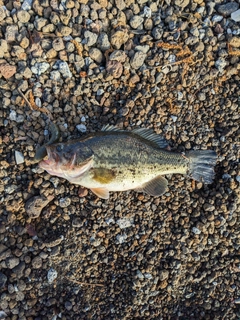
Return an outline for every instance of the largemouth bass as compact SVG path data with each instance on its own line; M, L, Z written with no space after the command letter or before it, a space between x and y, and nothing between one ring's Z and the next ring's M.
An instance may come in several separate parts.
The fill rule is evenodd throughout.
M162 175L176 173L187 174L194 179L206 183L212 183L214 176L214 168L217 157L215 151L209 150L190 151L185 154L167 151L168 142L161 136L156 134L153 130L141 128L130 131L124 131L108 125L103 128L101 132L93 133L83 138L76 140L63 143L57 143L46 146L48 158L40 162L39 166L44 169L50 174L66 179L70 182L91 189L94 194L101 198L105 199L109 199L109 191L117 191L134 190L146 193L153 196L160 196L165 192L168 182Z

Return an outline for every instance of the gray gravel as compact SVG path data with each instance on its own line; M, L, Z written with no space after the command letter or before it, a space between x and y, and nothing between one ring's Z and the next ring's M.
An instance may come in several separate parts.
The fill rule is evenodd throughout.
M0 234L0 316L8 320L52 319L240 319L240 271L240 166L239 162L240 120L240 53L239 2L201 1L178 0L174 2L168 1L101 0L95 1L80 0L54 1L25 0L21 1L0 1ZM100 200L89 191L43 172L33 162L36 149L49 140L49 117L59 126L63 141L99 130L106 124L113 124L121 128L150 127L168 139L173 150L183 151L191 149L214 149L218 154L215 182L208 186L179 175L168 176L169 186L167 193L158 198L135 192L112 193L108 201Z

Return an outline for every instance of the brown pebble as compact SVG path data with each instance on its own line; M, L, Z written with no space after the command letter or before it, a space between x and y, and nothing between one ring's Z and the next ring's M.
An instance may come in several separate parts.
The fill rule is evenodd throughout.
M5 79L8 79L12 77L16 72L16 66L13 66L7 63L4 63L0 65L0 72Z
M161 280L159 287L162 289L166 288L168 284L168 281L166 280L162 281Z
M36 218L40 215L42 210L48 203L54 199L54 196L50 195L47 198L39 196L36 196L28 200L25 206L26 211L30 218Z
M88 189L81 187L80 187L78 191L79 198L80 197L84 197L88 195Z
M144 195L143 194L139 194L141 195L138 195L138 200L141 201L144 199Z
M115 78L119 78L122 74L123 70L123 67L121 63L115 60L111 60L107 62L106 69L107 73Z

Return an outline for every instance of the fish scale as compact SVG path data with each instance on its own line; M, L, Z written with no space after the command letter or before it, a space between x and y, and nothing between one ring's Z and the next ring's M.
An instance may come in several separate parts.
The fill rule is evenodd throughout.
M158 175L172 173L186 173L188 160L182 157L182 155L167 151L161 150L155 146L149 145L144 141L140 140L140 142L137 137L130 137L126 134L118 135L114 134L110 136L103 136L101 140L97 139L93 139L89 144L89 146L97 156L94 159L94 167L103 167L111 170L116 168L116 164L117 162L118 173L114 182L110 185L116 191L118 192L116 184L124 181L124 185L130 184L135 183L127 189L135 188L150 179ZM108 147L112 145L113 147Z

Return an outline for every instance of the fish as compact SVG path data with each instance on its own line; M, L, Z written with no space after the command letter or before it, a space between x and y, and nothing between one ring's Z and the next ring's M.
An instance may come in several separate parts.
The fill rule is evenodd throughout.
M33 162L36 163L42 160L47 154L46 146L54 143L59 141L60 137L60 132L58 127L55 123L51 122L49 127L51 135L51 139L45 144L43 145L36 151Z
M101 131L87 135L78 139L61 143L46 144L47 157L42 160L39 164L40 168L46 170L49 174L63 178L74 184L80 185L89 189L100 198L105 199L109 199L109 192L135 190L138 192L144 192L152 196L160 196L166 192L168 183L164 175L169 174L185 174L198 181L208 184L212 183L215 175L214 168L218 156L214 150L196 150L188 151L184 154L168 150L168 143L164 137L155 133L152 129L142 128L136 128L130 131L119 129L111 125L106 125Z

